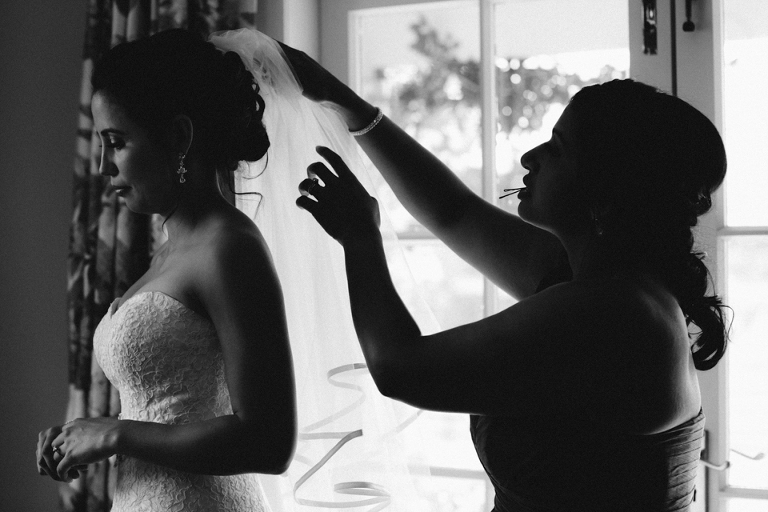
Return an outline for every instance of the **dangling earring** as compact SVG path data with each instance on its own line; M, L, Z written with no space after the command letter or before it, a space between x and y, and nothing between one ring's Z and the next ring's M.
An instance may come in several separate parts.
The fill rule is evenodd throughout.
M601 219L595 211L592 208L590 211L592 221L594 226L594 230L597 236L600 237L604 236L605 231L602 225Z
M184 174L188 172L184 165L184 161L185 155L184 153L179 153L179 160L177 174L179 174L180 175L179 182L183 184L183 183L187 182L186 181Z

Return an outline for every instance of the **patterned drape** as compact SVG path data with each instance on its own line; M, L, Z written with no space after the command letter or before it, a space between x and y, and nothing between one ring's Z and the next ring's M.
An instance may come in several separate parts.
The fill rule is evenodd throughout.
M113 416L119 414L119 398L92 357L92 338L94 329L115 297L119 297L147 270L153 250L164 241L157 219L135 214L122 205L107 182L98 172L100 155L98 136L92 133L90 77L94 62L109 48L121 42L138 39L169 28L184 28L198 32L205 36L214 31L254 26L257 0L88 0L76 159L74 167L73 208L68 266L69 362L69 401L66 418ZM60 487L61 510L97 512L110 510L116 474L111 460L89 466L86 477Z

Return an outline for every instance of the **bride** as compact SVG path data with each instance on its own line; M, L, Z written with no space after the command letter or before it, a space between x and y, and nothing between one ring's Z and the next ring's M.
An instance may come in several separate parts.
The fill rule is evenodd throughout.
M120 390L121 417L78 419L40 434L39 470L57 480L71 480L84 465L117 455L119 470L113 510L170 510L181 505L187 510L266 510L257 479L248 473L282 473L287 468L295 448L296 420L292 359L281 287L265 240L251 219L226 201L218 189L216 172L230 171L242 160L259 160L270 144L261 120L265 105L237 54L225 54L184 30L173 30L113 48L92 73L94 129L101 139L100 174L109 178L113 189L133 212L161 215L169 239L154 256L148 271L113 303L94 334L94 353L108 378Z
M112 48L93 71L92 114L102 146L100 173L109 178L115 193L135 212L160 215L169 240L157 251L146 274L113 303L94 334L94 356L120 395L122 412L118 418L81 418L41 431L36 454L39 472L61 482L79 477L90 463L114 457L119 471L112 510L269 511L259 474L287 474L289 478L263 481L273 507L289 510L301 507L346 508L353 506L411 509L414 501L397 434L417 413L378 396L365 368L348 311L342 252L293 205L297 178L314 158L317 143L332 147L353 163L360 156L339 116L304 99L276 42L258 33L245 30L212 35L209 43L184 30L172 30ZM234 182L238 209L225 200L219 187ZM248 173L242 162L256 162Z

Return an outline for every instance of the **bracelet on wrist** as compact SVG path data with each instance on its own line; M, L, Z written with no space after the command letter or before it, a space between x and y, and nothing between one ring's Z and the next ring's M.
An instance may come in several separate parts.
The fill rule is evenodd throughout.
M382 119L384 115L381 109L377 107L377 113L373 121L365 127L360 130L354 131L350 131L350 135L355 137L363 135L367 133L377 126Z

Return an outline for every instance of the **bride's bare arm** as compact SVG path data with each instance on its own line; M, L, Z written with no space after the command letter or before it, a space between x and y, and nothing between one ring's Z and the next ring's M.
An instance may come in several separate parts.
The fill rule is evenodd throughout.
M489 203L471 191L448 167L395 124L386 117L372 130L356 139L390 185L400 201L412 215L460 256L503 289L519 299L533 294L544 277L554 270L561 260L562 250L560 242L552 235ZM284 46L283 48L303 86L305 96L330 106L339 113L351 130L362 129L376 117L376 109L302 52Z
M296 421L294 378L282 292L266 246L263 241L255 237L238 237L219 244L208 262L200 262L200 298L215 326L222 348L233 415L188 425L170 427L154 424L127 424L118 438L118 452L184 471L209 474L228 474L250 472L279 474L287 469L295 447Z
M113 418L81 419L49 431L47 440L41 439L40 453L50 453L50 445L59 446L65 455L63 461L50 454L47 472L56 479L65 480L75 475L69 469L120 454L183 471L202 474L235 474L249 472L279 474L287 469L295 448L296 412L293 369L281 289L266 246L261 238L240 236L220 243L208 261L201 261L198 276L200 298L215 326L222 349L233 414L193 423L178 425L119 420Z

